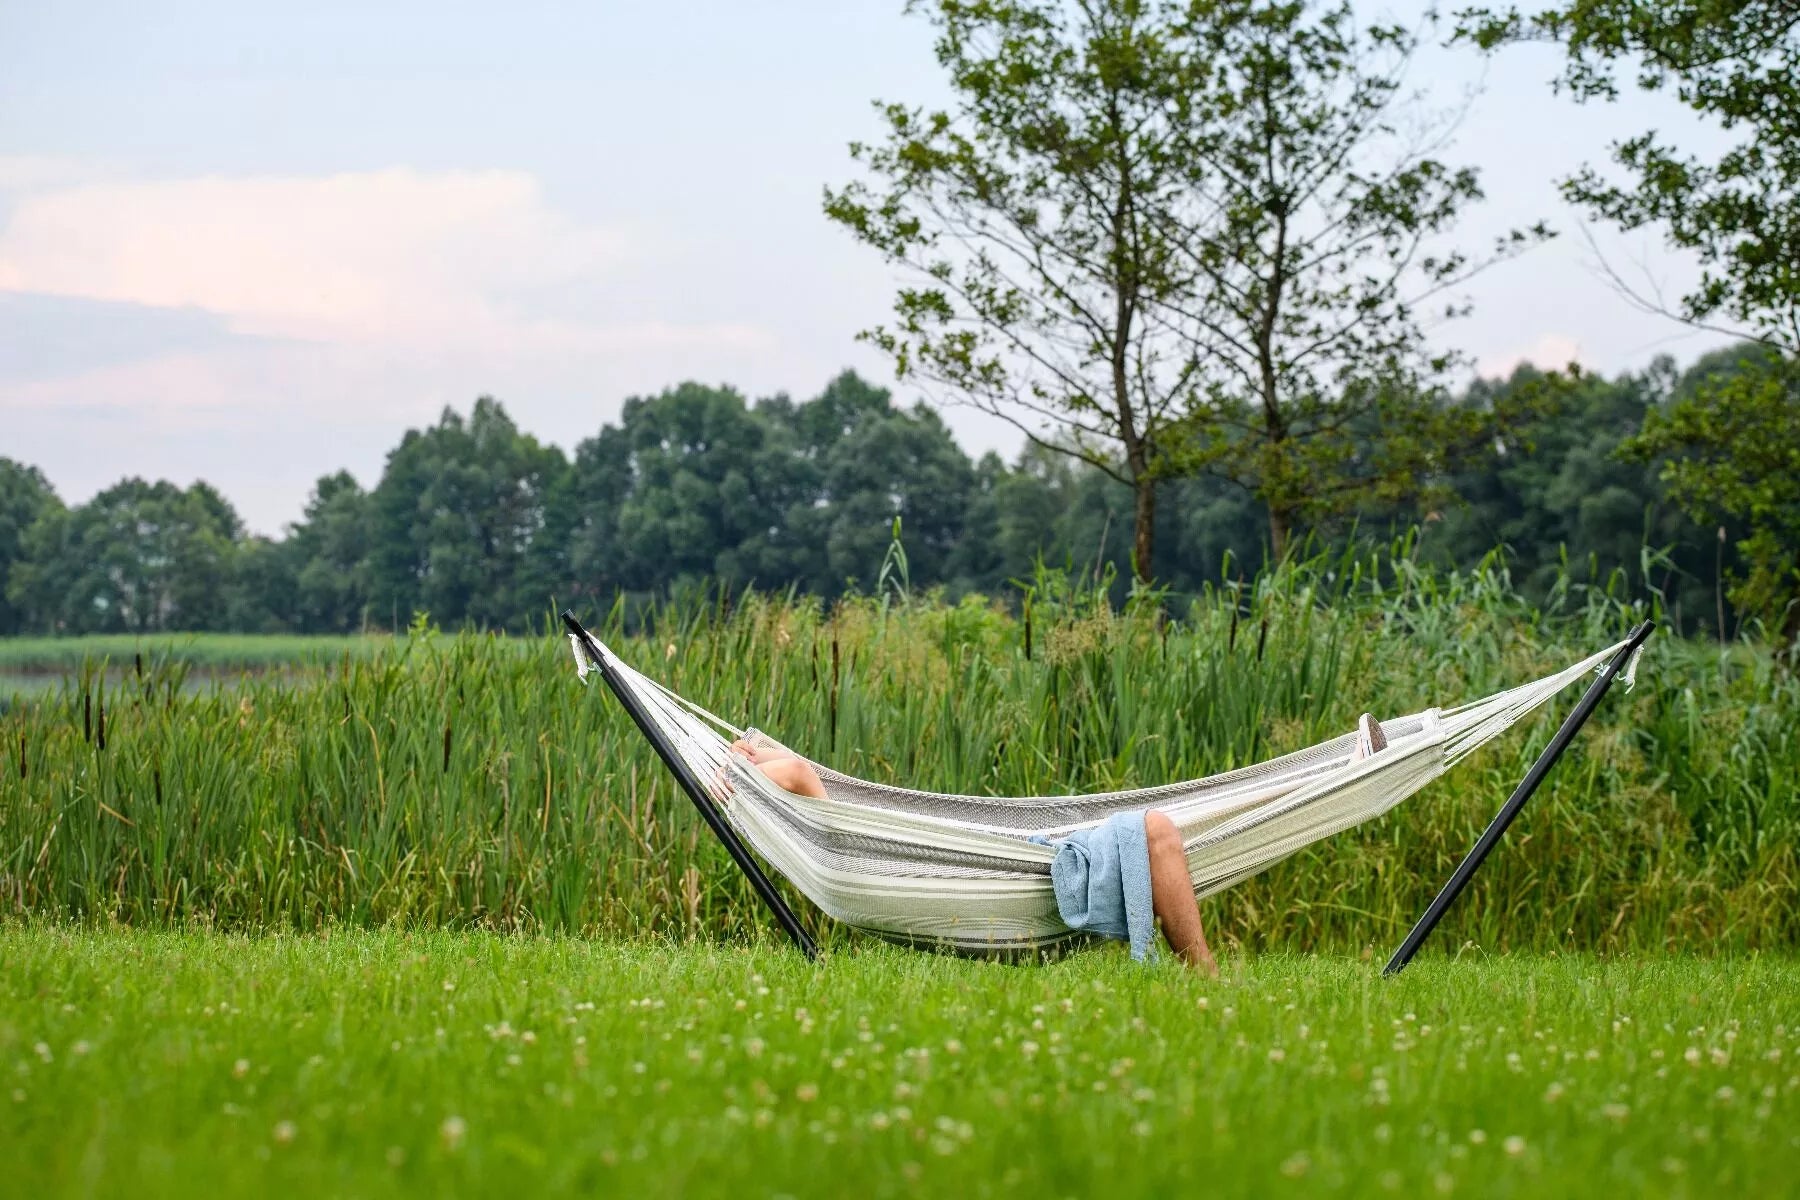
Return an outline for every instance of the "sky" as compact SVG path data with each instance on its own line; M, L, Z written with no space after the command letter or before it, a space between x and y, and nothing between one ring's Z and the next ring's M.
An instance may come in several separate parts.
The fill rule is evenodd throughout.
M214 483L256 532L275 535L299 516L316 479L345 468L370 487L404 431L493 394L527 432L569 449L617 417L624 400L691 379L807 398L846 366L887 385L892 366L854 335L886 318L899 276L821 215L822 188L854 177L847 144L879 133L871 101L942 102L946 93L926 25L898 0L802 0L537 3L40 3L0 0L0 455L39 466L66 502L80 502L126 475ZM1492 376L1526 361L1618 373L1666 352L1688 360L1719 341L1633 308L1602 276L1599 261L1676 295L1694 272L1653 234L1582 233L1581 216L1560 201L1554 179L1605 155L1609 142L1653 126L1702 148L1711 136L1671 105L1631 95L1622 105L1581 107L1550 93L1554 53L1527 47L1490 62L1462 50L1422 54L1409 80L1433 109L1469 108L1444 158L1479 168L1488 197L1459 227L1470 244L1542 217L1563 236L1469 284L1474 315L1431 331ZM1015 452L1020 438L995 419L951 406L944 414L967 449ZM1366 6L1368 16L1407 15L1411 8Z

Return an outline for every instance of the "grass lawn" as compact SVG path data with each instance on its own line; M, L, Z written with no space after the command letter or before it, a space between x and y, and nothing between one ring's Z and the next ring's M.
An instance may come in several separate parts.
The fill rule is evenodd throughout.
M1395 981L1352 959L1264 957L1230 963L1218 982L1097 949L1045 968L1001 966L871 947L813 966L788 950L655 945L450 933L359 932L253 938L15 925L0 931L0 1145L9 1195L674 1194L732 1196L1347 1194L1615 1195L1787 1195L1800 1170L1800 967L1792 960L1529 958L1422 962Z

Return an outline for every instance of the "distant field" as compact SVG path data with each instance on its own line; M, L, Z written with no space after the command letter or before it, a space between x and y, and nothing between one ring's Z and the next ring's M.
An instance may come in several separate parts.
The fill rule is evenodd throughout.
M111 671L132 671L157 660L183 663L206 670L263 669L341 659L345 654L365 658L394 643L391 635L202 634L115 634L56 637L0 638L0 676L73 672L104 661Z
M1788 1195L1800 1167L1800 966L1791 959L1529 957L1425 962L1393 981L1353 958L1255 957L1228 962L1223 981L1199 980L1170 962L1144 969L1110 949L1083 953L1050 967L1009 967L873 947L810 966L794 952L469 934L337 931L310 937L72 930L34 924L0 930L0 1128L9 1194L21 1196L388 1195L817 1196L1590 1195L1601 1178L1616 1196Z

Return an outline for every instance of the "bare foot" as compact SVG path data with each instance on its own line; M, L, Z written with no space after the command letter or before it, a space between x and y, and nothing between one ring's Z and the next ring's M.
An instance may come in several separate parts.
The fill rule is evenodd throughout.
M1384 730L1371 714L1363 713L1359 720L1356 740L1349 761L1353 763L1360 761L1386 749L1388 743Z

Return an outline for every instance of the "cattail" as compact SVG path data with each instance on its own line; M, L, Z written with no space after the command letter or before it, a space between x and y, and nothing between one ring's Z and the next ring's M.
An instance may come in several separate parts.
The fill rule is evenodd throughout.
M1028 663L1032 658L1032 641L1033 629L1031 596L1028 592L1024 600L1023 611L1024 641L1024 655Z
M106 748L106 711L102 700L98 707L96 732L97 736L97 749L103 753Z
M835 752L837 744L839 685L840 675L840 648L837 631L834 624L832 643L832 661L831 684L829 702L829 745Z
M446 718L442 734L442 772L447 774L452 751L452 723Z

